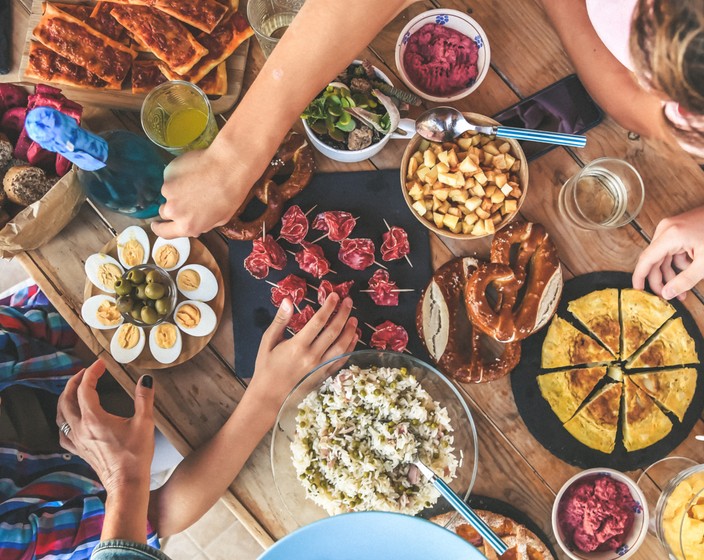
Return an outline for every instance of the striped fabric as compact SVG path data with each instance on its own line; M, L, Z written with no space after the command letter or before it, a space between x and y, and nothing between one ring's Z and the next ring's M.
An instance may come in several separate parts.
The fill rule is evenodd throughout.
M104 517L105 492L91 468L81 459L68 453L35 455L12 444L0 443L0 560L23 560L36 559L49 560L88 559L99 541ZM81 368L80 361L67 352L76 341L76 335L53 308L36 286L32 286L0 302L0 390L15 384L44 389L59 394L68 379ZM157 535L149 528L149 542L150 546L158 547Z

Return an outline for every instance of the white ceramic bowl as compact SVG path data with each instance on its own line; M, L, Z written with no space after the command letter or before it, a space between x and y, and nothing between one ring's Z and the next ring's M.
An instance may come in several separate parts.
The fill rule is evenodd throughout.
M647 501L642 491L633 480L621 472L607 468L596 468L583 471L569 479L563 486L557 495L552 508L552 527L557 543L564 553L572 560L624 560L631 557L637 550L646 538L648 530L649 515ZM615 551L608 551L587 553L574 549L567 545L564 535L558 523L558 512L560 504L567 490L577 482L595 477L599 475L607 475L620 482L624 483L628 487L635 502L640 506L636 511L633 525L622 547Z
M407 133L405 136L392 131L385 135L380 141L360 150L342 150L334 148L326 144L313 132L305 119L301 119L306 133L312 145L322 154L332 160L347 163L351 163L363 161L376 155L383 149L390 139L410 139L415 133L415 123L412 119L402 118L398 126ZM392 86L393 84L389 77L376 67L373 68L379 78ZM361 64L362 60L355 60L352 64Z
M465 13L456 10L446 9L434 9L422 13L410 20L401 32L396 42L395 55L395 61L400 77L408 88L421 97L430 101L439 102L455 101L465 97L477 89L487 75L490 65L490 49L488 39L482 27L472 18ZM404 53L409 39L415 32L428 23L434 23L454 29L466 36L470 37L478 45L477 77L473 83L467 88L449 96L441 97L435 96L417 88L407 75L403 62Z

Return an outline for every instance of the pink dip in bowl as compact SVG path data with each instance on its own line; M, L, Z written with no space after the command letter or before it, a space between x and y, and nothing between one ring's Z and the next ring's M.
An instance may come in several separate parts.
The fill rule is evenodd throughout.
M443 25L428 23L412 34L408 40L403 57L404 68L410 80L418 89L435 96L445 96L454 94L467 88L476 80L478 73L478 47L474 41L456 30Z
M566 542L583 552L616 550L623 545L633 524L637 506L627 485L606 475L599 475L595 477L577 482L565 492L559 507L558 520Z

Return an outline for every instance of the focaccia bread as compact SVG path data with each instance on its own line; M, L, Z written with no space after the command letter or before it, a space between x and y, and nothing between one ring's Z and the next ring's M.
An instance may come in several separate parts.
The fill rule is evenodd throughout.
M549 369L563 367L570 367L575 365L610 362L614 360L614 356L594 340L578 330L572 325L560 317L555 315L550 325L542 347L542 368Z
M680 368L668 370L662 370L630 375L629 379L659 403L662 407L676 415L680 422L684 419L685 414L694 396L697 383L697 371L693 368Z
M590 395L601 379L605 376L607 371L607 367L595 367L591 368L573 369L540 375L537 379L542 396L549 404L562 423L567 422L575 413L586 398Z
M458 535L473 545L489 560L509 559L514 560L553 560L553 556L543 542L531 531L521 524L505 516L484 510L473 510L504 542L508 547L508 551L500 558L493 549L465 519L455 512L450 512L433 517L429 520L442 526Z
M609 383L602 388L587 404L563 426L575 439L587 446L607 454L614 451L618 424L620 403L622 391L622 383Z
M657 296L641 290L629 289L622 289L620 295L621 299L622 343L622 359L627 359L644 344L646 340L656 332L675 312L674 307L665 300Z
M681 317L669 321L650 341L639 349L628 361L625 365L626 369L673 366L699 363L694 341L685 328Z
M648 395L636 385L626 376L624 382L624 411L622 417L622 423L623 441L625 449L630 452L649 447L666 436L672 430L672 423Z
M136 58L137 53L121 43L103 34L76 18L60 10L51 4L46 4L46 9L43 17L33 31L34 37L47 48L64 57L74 64L84 68L112 86L119 86L131 68L133 59Z
M618 290L614 288L609 288L592 292L568 303L568 309L614 356L619 357L620 336L619 305Z
M208 51L205 47L198 43L188 29L179 21L150 7L138 6L115 5L110 14L129 31L130 35L142 44L147 46L156 57L163 61L175 72L179 74L186 74Z

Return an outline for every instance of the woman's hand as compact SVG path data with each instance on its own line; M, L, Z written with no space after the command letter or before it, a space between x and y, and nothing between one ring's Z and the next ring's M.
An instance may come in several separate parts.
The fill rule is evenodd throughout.
M647 277L650 288L657 294L666 299L677 297L682 301L686 296L685 292L694 287L704 276L704 206L679 215L662 220L657 227L651 243L641 254L633 274L633 286L637 289L643 289Z
M57 424L61 427L67 425L68 435L61 429L60 442L62 447L84 459L95 471L109 495L126 487L139 488L148 493L151 461L154 449L154 432L153 409L154 394L151 376L142 376L135 390L135 415L131 418L123 418L107 413L101 406L96 388L99 379L105 371L105 365L99 360L75 375L67 384L59 399L57 413Z
M355 348L358 338L356 332L358 322L356 318L349 317L352 307L351 298L345 298L340 304L339 310L332 316L339 301L339 295L332 293L326 300L322 306L300 332L291 338L285 339L284 334L293 312L293 306L288 298L283 301L271 325L264 334L261 341L252 381L248 390L271 403L278 408L295 384L318 365L337 356L351 351Z

